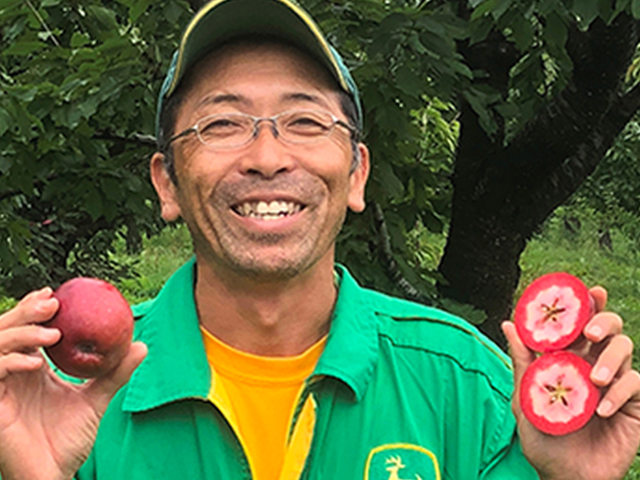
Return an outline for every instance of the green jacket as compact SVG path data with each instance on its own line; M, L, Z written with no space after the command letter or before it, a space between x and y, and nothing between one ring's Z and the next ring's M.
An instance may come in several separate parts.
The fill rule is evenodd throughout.
M512 374L507 357L472 326L447 313L390 297L359 287L346 270L337 266L340 288L328 341L313 375L308 380L298 405L312 405L307 447L297 457L298 467L282 475L285 479L326 480L384 479L467 480L538 479L520 451L510 406ZM102 421L93 453L76 476L80 480L153 480L164 479L215 480L251 480L251 472L238 437L222 410L207 399L215 381L205 355L193 297L193 260L179 269L169 280L156 299L135 308L137 338L149 345L148 357L112 401Z

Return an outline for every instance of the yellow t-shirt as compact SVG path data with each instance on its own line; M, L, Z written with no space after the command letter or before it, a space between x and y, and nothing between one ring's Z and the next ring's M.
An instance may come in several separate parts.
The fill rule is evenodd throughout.
M208 359L217 380L224 391L228 401L232 417L228 419L236 431L246 451L254 480L278 480L285 460L287 438L298 395L301 393L305 379L311 374L326 344L326 336L300 355L291 357L266 357L249 354L228 346L202 328L204 343Z

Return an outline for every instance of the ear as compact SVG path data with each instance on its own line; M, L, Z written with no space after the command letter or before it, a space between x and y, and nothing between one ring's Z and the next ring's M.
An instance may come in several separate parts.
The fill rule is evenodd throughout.
M355 212L362 212L365 208L365 189L370 170L370 156L368 148L362 143L357 144L360 157L360 161L355 170L351 173L350 180L350 189L348 199L348 205L351 210Z
M157 151L152 157L150 163L150 169L151 179L159 199L161 206L161 215L164 220L170 222L177 220L181 215L181 210L178 200L177 187L169 176L164 164L164 155Z

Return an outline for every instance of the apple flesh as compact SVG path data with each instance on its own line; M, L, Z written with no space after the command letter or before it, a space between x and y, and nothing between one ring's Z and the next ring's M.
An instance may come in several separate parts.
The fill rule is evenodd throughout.
M521 381L520 392L520 404L525 417L540 431L553 435L564 435L575 431L583 427L593 415L595 411L600 398L599 390L590 380L591 365L586 361L577 355L566 351L560 351L542 355L533 362L526 370Z
M107 282L98 279L79 277L70 280L61 285L53 294L59 302L59 309L56 314L45 326L58 328L62 334L61 339L54 345L44 349L52 362L64 372L77 378L90 378L103 376L117 367L128 352L132 340L133 328L133 316L128 303L116 288Z
M587 288L581 280L574 276L563 272L557 272L541 276L533 282L525 289L516 306L514 316L515 325L519 336L527 347L538 352L549 352L564 349L575 341L581 334L586 324L594 313L594 302Z

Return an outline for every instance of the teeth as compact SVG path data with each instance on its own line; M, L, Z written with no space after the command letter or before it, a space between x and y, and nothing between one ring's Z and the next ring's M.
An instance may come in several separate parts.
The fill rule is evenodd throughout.
M266 220L271 220L294 214L301 210L301 205L295 202L275 201L269 202L260 201L256 202L248 202L241 204L236 207L236 211L241 215Z

